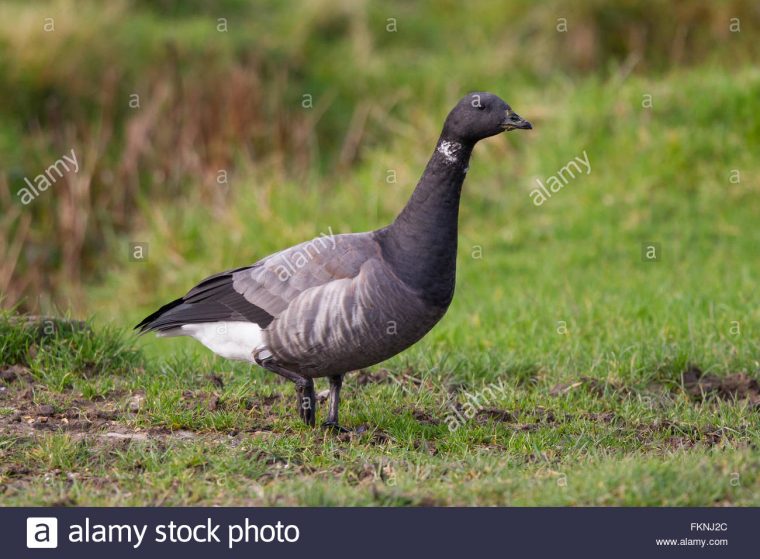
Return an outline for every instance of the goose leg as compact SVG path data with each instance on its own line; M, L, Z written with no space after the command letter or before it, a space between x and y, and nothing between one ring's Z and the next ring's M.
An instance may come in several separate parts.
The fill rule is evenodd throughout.
M295 382L298 401L299 415L307 425L314 426L316 417L316 400L313 380L309 378L302 378Z
M323 427L328 427L341 432L348 432L348 430L340 426L338 422L339 396L342 385L343 375L335 375L330 377L329 376L330 388L330 395L329 408L327 420L323 423Z
M259 351L254 353L253 357L258 365L287 379L295 383L296 387L298 414L307 425L314 426L316 417L316 399L313 380L288 370L275 363L270 355L266 357L261 357L266 351Z

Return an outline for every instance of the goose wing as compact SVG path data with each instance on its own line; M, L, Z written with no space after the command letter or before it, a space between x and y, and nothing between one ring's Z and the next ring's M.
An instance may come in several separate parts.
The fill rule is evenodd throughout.
M356 277L367 260L380 257L380 248L371 233L360 233L318 237L267 257L249 266L226 271L210 276L191 289L186 295L165 305L141 321L135 328L142 333L152 331L165 332L188 324L224 321L248 321L264 329L277 317L281 315L296 298L308 289Z

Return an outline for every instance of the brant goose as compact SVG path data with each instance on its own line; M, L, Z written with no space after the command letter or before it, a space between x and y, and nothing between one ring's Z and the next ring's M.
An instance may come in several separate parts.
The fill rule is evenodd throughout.
M338 429L339 396L344 374L384 361L416 343L443 317L453 297L455 284L458 214L461 189L474 145L480 140L512 129L532 129L531 124L516 114L505 101L492 94L483 92L466 95L449 113L434 152L408 203L391 225L372 232L323 236L284 250L245 267L222 272L203 280L183 297L166 304L135 326L141 333L154 331L161 336L191 336L222 357L252 362L295 383L300 417L309 425L315 425L314 377L330 377L330 399L326 425Z

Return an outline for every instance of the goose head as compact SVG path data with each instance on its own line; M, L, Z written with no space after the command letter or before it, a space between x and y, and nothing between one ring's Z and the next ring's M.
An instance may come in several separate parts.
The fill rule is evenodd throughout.
M516 129L532 129L531 123L521 117L504 101L496 95L485 92L477 92L469 94L460 100L448 115L443 128L443 136L454 140L473 144L478 141L504 132Z

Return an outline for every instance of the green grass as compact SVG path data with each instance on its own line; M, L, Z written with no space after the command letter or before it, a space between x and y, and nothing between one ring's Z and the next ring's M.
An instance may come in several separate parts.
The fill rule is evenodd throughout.
M22 411L22 424L37 403L55 402L56 414L40 427L10 427L16 423L2 423L0 484L6 504L185 505L193 504L278 505L535 504L702 505L728 504L755 505L760 501L758 412L746 403L710 399L697 404L677 387L584 383L558 391L549 378L508 379L484 403L487 409L510 410L515 417L503 422L480 417L451 431L445 421L451 396L449 374L421 374L419 383L403 382L401 375L360 387L348 381L343 410L344 422L353 427L365 426L365 432L343 437L302 426L293 414L293 388L260 371L240 366L232 370L221 362L185 357L126 376L115 371L90 379L75 373L74 390L57 391L37 382L34 396L23 396L27 384L9 383L3 397ZM84 405L78 391L87 384L98 397ZM467 385L454 398L466 403L465 392L481 393L483 385ZM107 423L97 423L97 411L114 410ZM85 429L74 421L59 423L64 416L93 422ZM145 397L137 409L127 405L136 393ZM212 371L223 382L223 388L209 376ZM207 405L213 394L219 398L215 406Z

